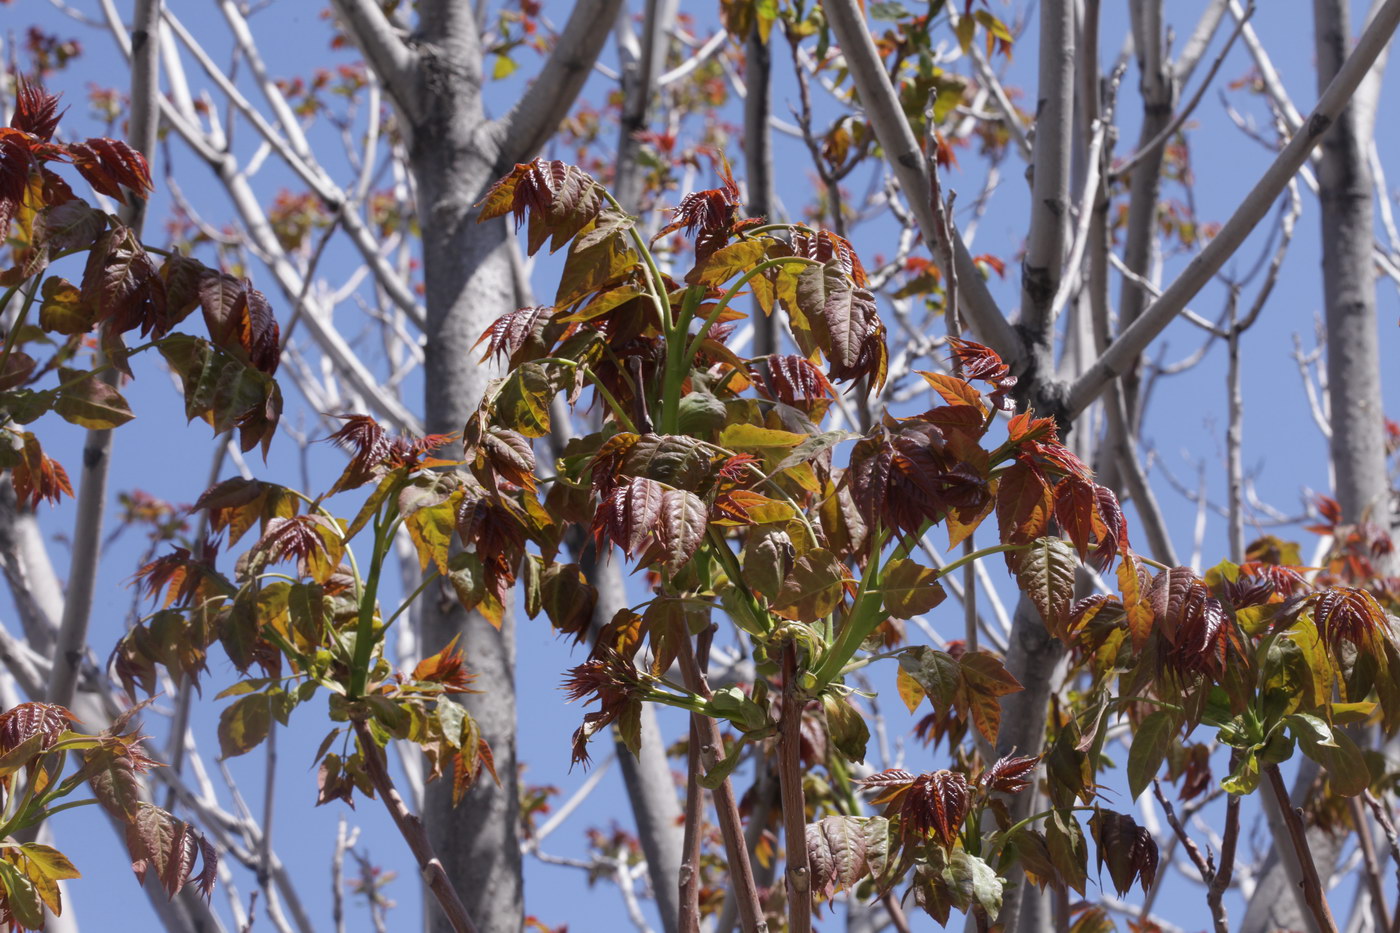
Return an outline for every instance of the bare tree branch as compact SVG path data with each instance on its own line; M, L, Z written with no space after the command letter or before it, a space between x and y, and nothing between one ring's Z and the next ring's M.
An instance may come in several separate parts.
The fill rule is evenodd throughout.
M1214 276L1262 218L1317 145L1385 47L1400 21L1400 0L1387 0L1367 28L1308 118L1305 128L1295 135L1217 234L1141 317L1118 336L1094 365L1070 388L1068 412L1075 416L1099 395L1108 380L1123 375L1137 357L1176 316L1190 299Z
M931 190L922 153L873 42L857 0L825 0L823 7L844 55L862 105L928 244L934 243L935 222L930 199ZM1020 337L1002 315L960 236L955 237L955 259L963 286L962 306L968 325L981 342L986 343L1014 367L1025 359Z
M582 0L576 4L548 59L531 88L492 130L498 137L495 174L504 174L512 164L528 160L541 149L575 101L608 35L608 30L598 28L598 23L612 23L616 17L622 0Z
M421 117L420 102L417 85L419 78L419 63L413 51L407 46L374 0L332 0L332 5L373 71L384 84L398 109L408 117L411 125Z

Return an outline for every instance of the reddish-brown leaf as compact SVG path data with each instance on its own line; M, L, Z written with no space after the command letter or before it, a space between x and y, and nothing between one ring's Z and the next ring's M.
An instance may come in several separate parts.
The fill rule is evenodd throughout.
M58 108L58 96L49 94L42 86L21 75L17 79L13 113L10 122L11 127L34 136L45 142L51 139L62 116Z
M711 152L716 171L722 182L721 187L687 194L673 212L672 221L661 229L653 238L652 243L668 234L681 229L697 238L697 255L700 260L723 245L736 218L741 201L741 194L737 183L733 178L727 159Z
M992 791L1003 793L1018 793L1031 785L1030 775L1041 761L1037 755L1032 757L1002 757L981 773L978 780L982 786Z
M514 358L532 337L537 337L551 317L554 309L546 306L522 308L508 312L492 323L477 340L473 348L485 342L487 346L481 358L481 363L493 357L519 362L525 361Z
M101 137L89 139L81 143L69 143L65 148L74 165L87 181L98 191L125 203L126 198L123 187L141 197L153 189L148 165L143 155L119 140Z
M869 375L873 387L877 389L884 383L888 353L885 341L885 327L880 319L873 293L855 284L835 261L822 266L808 266L798 277L797 304L814 330L818 344L827 358L832 380L855 380Z
M635 477L613 489L600 504L593 523L593 533L599 544L610 542L616 545L629 557L644 553L654 539L660 518L664 488L657 482L650 479Z
M94 319L104 324L108 332L120 334L139 328L141 334L164 335L168 329L165 287L152 261L132 231L125 226L117 226L105 232L89 253L81 285L81 301L91 309Z
M533 256L551 236L551 253L566 244L597 216L603 204L602 189L593 178L581 169L558 160L551 161L538 158L529 163L517 164L510 174L496 183L481 202L479 223L509 213L514 214L516 229L528 218L528 253Z
M1009 394L1017 383L1017 378L1010 373L1010 369L992 349L972 342L950 337L949 342L957 362L961 367L963 377L988 383L993 389L989 397L995 407L1009 409L1011 405Z
M6 431L0 434L0 468L8 467L11 471L11 479L18 501L34 509L42 499L57 504L62 494L74 495L66 470L57 462L46 455L36 437L30 432Z
M52 745L70 724L78 721L71 711L61 705L38 702L25 702L0 715L0 755L13 750L34 736L43 736L40 742L41 751Z
M266 297L247 280L208 270L199 279L198 293L207 329L213 342L255 368L270 375L275 374L280 360L279 328Z
M1145 893L1155 882L1159 856L1157 844L1149 831L1137 825L1131 816L1098 808L1088 822L1097 846L1097 861L1100 872L1107 863L1114 887L1120 897L1126 894L1135 879L1139 881Z
M832 397L835 390L825 374L807 359L799 355L780 355L774 354L764 359L767 379L766 386L771 392L773 397L787 405L800 405L814 401Z
M1000 475L996 497L996 508L1001 541L1007 544L1025 544L1047 535L1053 506L1051 489L1042 472L1035 464L1023 459L1018 459Z
M1363 649L1374 650L1379 637L1390 630L1390 623L1384 610L1369 592L1355 587L1338 585L1324 590L1310 597L1314 622L1321 637L1335 655L1341 651L1344 641Z
M419 661L412 674L413 680L442 684L448 693L459 693L468 692L470 685L475 678L466 668L463 652L457 645L460 635L454 637L442 650Z
M913 783L899 802L899 812L902 833L907 840L922 840L932 834L943 848L951 849L957 839L969 809L971 797L966 776L960 772L941 770L935 772L922 774Z
M1094 484L1075 476L1067 476L1056 485L1054 490L1056 519L1073 544L1081 559L1086 560L1095 537L1094 526L1096 515L1096 501Z

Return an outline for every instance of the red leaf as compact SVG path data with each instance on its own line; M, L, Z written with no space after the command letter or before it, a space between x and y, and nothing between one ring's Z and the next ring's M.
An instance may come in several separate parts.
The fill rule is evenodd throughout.
M1095 485L1072 475L1068 476L1055 486L1055 517L1073 544L1081 559L1087 560L1090 548L1094 538L1094 521L1096 517Z
M662 237L677 230L684 229L686 233L697 236L697 256L702 252L699 240L706 239L705 256L723 244L736 218L741 201L739 188L732 175L727 159L712 152L711 156L722 183L721 187L687 194L673 212L672 222L663 227L652 239L653 243Z
M1032 784L1028 777L1039 763L1040 757L1003 757L981 773L979 783L990 790L1003 793L1018 793Z
M61 705L36 702L28 702L17 705L0 716L0 755L13 750L35 735L42 735L41 748L49 748L70 725L78 721L71 711Z
M956 841L970 806L970 795L966 776L960 772L942 770L919 775L900 802L899 811L902 831L906 839L922 839L933 833L944 849L950 849Z
M1354 587L1337 585L1320 592L1310 598L1314 622L1322 639L1335 654L1340 652L1344 641L1361 648L1373 648L1379 636L1389 631L1390 625L1385 611L1370 593Z
M593 523L593 532L599 544L609 541L615 544L629 557L645 552L655 534L660 518L664 489L654 480L638 477L614 488L600 504Z
M1053 506L1052 493L1049 485L1040 469L1028 460L1018 459L1002 473L998 483L996 509L1001 540L1005 544L1024 544L1047 535Z
M986 382L994 388L990 398L994 406L1008 410L1011 406L1008 396L1017 383L1017 379L995 351L979 344L949 337L949 344L957 361L962 368L963 377Z
M805 257L824 264L834 261L857 286L864 287L867 283L867 276L859 258L848 240L829 230L809 231L794 227L791 239L791 245L795 255Z
M199 279L198 293L206 325L212 341L252 367L270 375L275 374L280 360L279 328L265 296L246 280L208 270Z
M593 178L581 169L558 160L552 161L537 158L529 163L517 164L511 173L496 183L481 202L480 222L509 213L513 214L517 231L528 215L528 252L531 256L552 236L551 253L564 245L598 215L603 203L601 188Z
M807 402L833 397L834 388L824 373L807 359L799 355L779 355L775 354L765 358L768 379L766 383L774 398L788 405L799 405Z
M42 86L33 83L23 76L18 76L14 108L10 123L11 127L33 135L46 142L52 138L62 115L57 108L59 98L46 92Z
M98 191L126 203L123 186L139 196L149 193L153 187L148 165L143 155L121 141L103 137L90 139L82 143L69 143L65 148L74 165L87 181Z
M486 341L487 347L481 358L482 363L494 356L514 361L515 354L537 333L553 314L553 308L542 306L522 308L508 312L493 322L474 344L473 348Z

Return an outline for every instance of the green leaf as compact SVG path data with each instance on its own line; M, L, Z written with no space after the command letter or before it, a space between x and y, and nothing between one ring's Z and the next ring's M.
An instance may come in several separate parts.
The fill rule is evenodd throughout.
M1163 710L1158 710L1149 714L1139 726L1134 735L1128 758L1127 769L1131 799L1135 800L1140 797L1155 776L1159 773L1171 745L1176 729L1175 715Z
M828 734L834 746L847 758L856 762L864 762L866 749L870 734L863 716L847 698L825 693L822 697L823 708L826 715Z
M282 401L280 389L271 376L240 361L226 351L204 340L180 333L163 338L159 346L160 352L182 383L187 418L192 420L197 417L209 423L216 433L238 428L244 451L261 444L266 451L281 415Z
M720 435L720 445L733 451L755 453L767 460L779 461L791 451L811 439L810 435L766 428L746 422L732 424L724 428Z
M900 652L899 661L901 670L917 683L928 697L935 710L942 712L953 706L958 695L962 681L961 668L957 660L947 653L924 646L915 646Z
M844 441L857 438L859 435L846 431L836 430L810 436L799 444L772 469L772 474L776 475L793 466L813 460Z
M897 619L909 619L932 610L946 599L946 592L938 581L940 574L935 570L923 566L912 560L894 559L887 564L881 578L881 591L886 612Z
M988 917L995 918L1001 909L1005 881L981 858L970 854L958 847L951 852L944 876L953 887L960 892L962 900L969 905L973 903L981 907Z
M1073 549L1064 541L1055 537L1042 537L1031 543L1028 549L1018 554L1016 576L1021 589L1034 603L1048 629L1058 636L1065 632L1072 600L1077 562Z
M456 528L457 503L461 497L461 493L456 493L441 503L414 511L403 521L419 558L420 569L426 570L430 563L436 565L440 573L446 575L450 573L449 562L452 538Z
M1258 786L1260 778L1260 768L1258 759L1253 751L1245 751L1240 757L1234 768L1228 776L1221 781L1221 787L1228 793L1238 796L1244 796L1253 792Z
M774 600L773 611L787 618L805 622L814 622L834 612L844 599L843 568L832 553L822 548L814 548L797 557L790 572Z
M54 880L64 880L80 878L81 874L66 855L51 846L37 843L24 843L19 848L37 871Z
M1342 796L1355 796L1365 791L1371 781L1369 768L1361 751L1343 729L1330 725L1318 717L1309 714L1295 713L1285 718L1303 753L1327 769L1331 790Z
M6 905L13 920L22 927L33 930L41 930L44 926L44 914L42 901L33 882L22 874L9 862L0 861L0 883L4 887L6 895Z
M94 309L82 302L79 289L68 281L60 277L54 276L45 280L42 286L39 323L43 330L69 336L88 333L95 324Z
M550 403L558 387L546 364L532 360L516 368L505 379L494 402L494 412L499 426L514 430L527 437L544 437L550 432Z
M222 759L243 755L253 749L265 739L271 727L272 715L270 697L264 693L244 695L221 711L218 733Z
M54 411L68 422L90 429L102 430L115 428L131 420L134 416L127 402L113 386L102 380L92 376L74 381L80 374L66 368L59 368L60 379L64 384L54 405Z

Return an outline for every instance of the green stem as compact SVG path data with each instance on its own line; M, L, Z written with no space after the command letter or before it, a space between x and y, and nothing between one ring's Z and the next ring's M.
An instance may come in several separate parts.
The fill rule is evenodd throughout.
M664 285L664 279L649 248L634 223L628 231L647 268L648 276L653 292L653 301L657 308L664 331L673 327L670 299ZM611 193L604 190L603 194L614 208L624 215L628 214Z
M565 358L555 357L546 357L535 361L541 363L552 363L568 366L577 369L581 368L619 422L628 432L637 433L635 425L615 397L598 378L591 368L583 365L576 361ZM620 365L619 372L627 378Z
M685 379L689 373L692 356L686 356L686 342L690 322L703 297L704 287L690 287L685 292L678 318L665 334L666 352L666 363L663 375L663 391L661 421L661 433L674 434L678 432L679 402Z
M1006 552L1024 550L1029 548L1031 544L1001 544L999 545L991 546L967 553L944 566L938 573L940 578L945 576L969 563L992 554Z
M41 811L5 830L6 835L12 836L25 829L40 823L62 811L95 804L100 802L93 798L87 798L80 800L72 801Z
M5 372L5 367L17 342L18 335L26 321L30 309L39 290L39 280L35 278L17 317L6 338L3 349L0 353L0 373ZM3 302L0 302L0 308L6 306L20 285L16 284L6 291Z
M746 272L721 297L710 314L705 320L687 347L686 360L692 359L699 349L700 345L709 329L732 300L747 283L770 268L774 268L786 263L798 263L804 265L821 266L819 262L804 257L789 256L772 258L761 262Z
M428 585L440 576L439 572L435 569L426 575L418 586L401 604L385 623L384 628L389 628L403 612L407 610Z
M756 620L769 620L768 612L762 605L744 580L741 568L735 556L717 529L710 527L707 532L710 551L723 568L731 584L737 589L748 606L751 613ZM772 626L765 626L765 631L769 630Z
M348 695L350 699L357 699L363 696L368 678L374 640L373 623L380 575L386 550L386 533L389 523L384 520L385 515L381 512L376 515L374 526L375 535L369 575L360 595L359 617L357 622L355 651L352 663L350 688Z
M854 603L845 625L838 634L835 643L827 653L814 673L817 681L816 693L838 677L840 672L851 659L874 626L871 621L878 620L881 600L878 594L882 569L880 565L880 553L889 534L877 524L872 531L872 544L869 559ZM873 594L874 611L870 608Z

